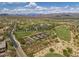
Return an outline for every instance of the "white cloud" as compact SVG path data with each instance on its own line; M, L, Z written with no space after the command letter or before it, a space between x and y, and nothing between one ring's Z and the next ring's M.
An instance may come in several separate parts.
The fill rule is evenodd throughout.
M37 4L35 2L31 2L27 5L23 7L30 8L37 7Z
M5 8L2 10L8 11L10 9Z
M38 5L34 2L30 2L29 5L32 6L36 6Z
M63 8L69 8L71 6L68 5Z
M15 2L1 2L3 6L4 5L9 4L13 4Z
M17 7L14 9L10 9L4 8L4 9L0 11L0 13L4 13L15 14L28 14L33 13L42 14L46 14L55 13L59 13L70 12L74 13L75 12L79 12L79 7L77 6L78 7L73 7L66 5L68 6L60 7L52 7L54 6L50 7L45 7L39 6L34 2L30 2L29 4L23 7Z

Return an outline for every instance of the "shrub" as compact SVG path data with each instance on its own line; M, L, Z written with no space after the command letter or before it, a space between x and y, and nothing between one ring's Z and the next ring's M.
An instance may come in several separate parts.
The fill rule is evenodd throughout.
M54 52L54 49L52 48L48 49L51 51L49 52Z
M71 48L67 48L68 53L72 54L70 53L72 53L72 49Z
M67 50L64 49L63 52L64 55L68 57L70 56L70 55Z

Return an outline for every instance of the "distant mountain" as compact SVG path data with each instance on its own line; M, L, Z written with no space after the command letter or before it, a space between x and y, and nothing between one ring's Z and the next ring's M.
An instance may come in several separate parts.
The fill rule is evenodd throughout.
M54 13L52 14L41 14L37 17L50 17L57 18L62 17L60 18L65 17L75 17L79 18L79 13Z
M41 14L9 14L3 13L5 14L0 14L0 16L35 16L33 17L38 16Z
M28 14L25 16L39 16L41 14Z
M9 14L0 14L0 16L9 16Z
M54 17L52 18L56 17L54 18L65 17L79 17L79 13L58 13L46 14L9 14L3 13L5 14L0 14L0 16L23 16L36 17Z

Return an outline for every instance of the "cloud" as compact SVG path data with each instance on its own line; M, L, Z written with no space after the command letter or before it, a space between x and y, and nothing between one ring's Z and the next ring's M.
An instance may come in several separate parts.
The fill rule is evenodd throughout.
M29 5L32 6L36 6L38 5L34 2L30 2Z
M27 5L23 7L30 8L36 8L37 6L38 5L34 2L31 2Z
M11 4L15 3L13 2L1 2L2 5Z
M19 6L13 9L3 8L5 9L0 10L0 13L4 13L13 14L29 14L33 13L40 14L45 14L58 13L67 13L68 12L73 13L77 12L75 13L79 13L79 7L78 6L76 7L72 7L68 5L63 7L58 7L54 6L48 7L39 6L34 2L30 2L27 6L27 4L23 7L21 7Z

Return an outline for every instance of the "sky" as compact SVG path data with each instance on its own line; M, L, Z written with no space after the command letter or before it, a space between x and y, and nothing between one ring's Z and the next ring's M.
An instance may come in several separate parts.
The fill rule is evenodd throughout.
M79 2L0 2L0 14L4 13L13 14L46 14L59 13L79 13Z

